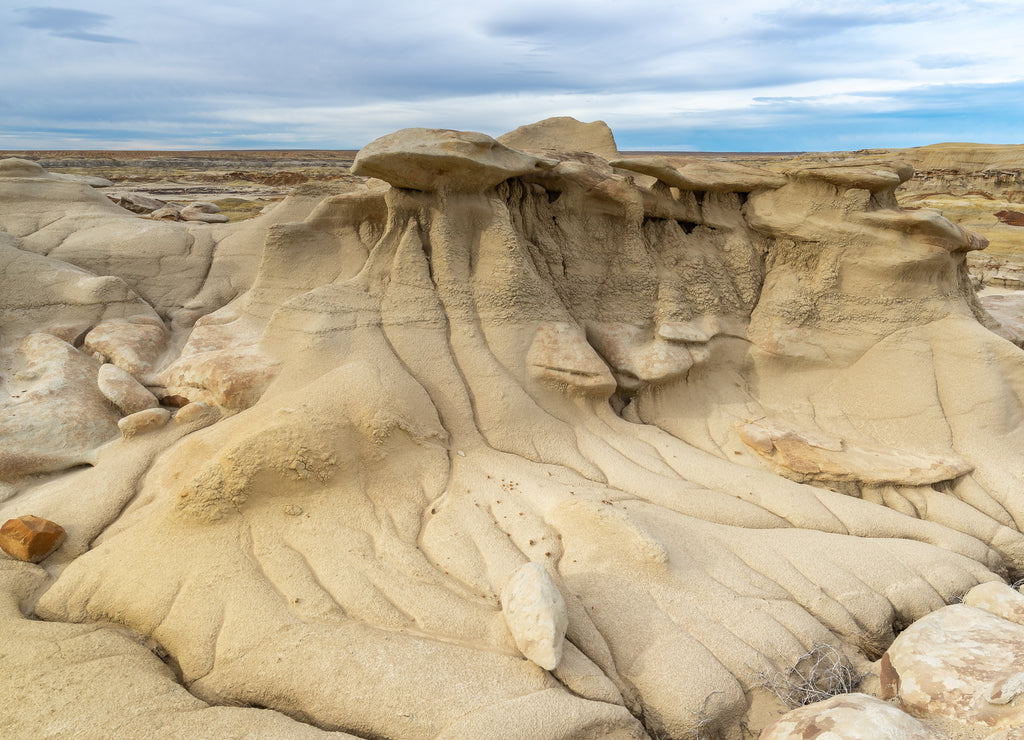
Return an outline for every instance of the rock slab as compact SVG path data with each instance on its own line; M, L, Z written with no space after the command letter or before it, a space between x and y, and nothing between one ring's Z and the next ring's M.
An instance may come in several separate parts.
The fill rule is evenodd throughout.
M65 538L66 532L61 526L49 520L32 515L26 515L6 521L0 528L0 549L18 560L37 563L43 560L59 547Z
M566 605L559 591L544 568L536 563L527 563L517 570L506 584L501 594L502 608L506 622L517 646L524 656L546 670L554 670L561 658L568 621Z
M107 363L101 366L98 375L98 387L103 394L127 416L143 410L157 407L159 403L155 396L135 379L130 373L115 365Z

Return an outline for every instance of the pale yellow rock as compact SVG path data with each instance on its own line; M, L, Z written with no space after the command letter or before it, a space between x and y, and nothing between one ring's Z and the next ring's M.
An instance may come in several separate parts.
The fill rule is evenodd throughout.
M157 317L144 315L123 320L110 320L95 327L84 338L84 349L123 369L132 375L137 377L152 373L166 345L167 337L166 329Z
M929 727L891 704L864 694L843 694L827 700L793 710L766 727L759 736L759 740L881 740L885 738L904 740L946 740L946 735Z
M993 733L984 737L984 740L1024 740L1024 727L1015 727Z
M611 162L613 166L654 177L672 187L690 191L749 192L760 189L773 189L783 186L786 181L783 176L741 164L704 158L694 158L687 160L675 159L671 161L663 157L633 157L626 159L618 159Z
M982 609L1002 618L1024 626L1024 596L1017 590L1003 583L994 581L976 586L964 595L963 604Z
M157 738L164 740L187 737L215 737L227 740L330 740L355 740L355 736L340 732L328 732L267 709L213 706L196 698L177 682L175 674L154 652L163 652L158 646L147 647L130 634L109 625L48 623L24 618L18 603L27 604L33 591L45 583L46 573L35 566L0 562L0 628L4 636L4 671L0 672L0 723L8 736Z
M143 386L127 371L113 364L105 364L100 367L97 380L98 387L105 396L126 415L130 415L140 411L158 406L159 402L153 394Z
M527 563L516 571L502 589L501 596L502 610L505 620L519 650L530 660L546 670L554 670L561 660L568 619L564 600L544 568L539 563Z
M163 408L151 408L144 410L138 411L122 418L118 421L118 426L124 439L130 439L137 436L163 427L170 420L170 411Z
M897 677L895 683L897 695L907 709L921 716L933 715L954 719L969 725L982 725L995 728L1006 728L1024 724L1024 709L1017 699L1024 691L1024 673L1019 672L1024 658L1024 626L1003 619L983 610L957 603L934 612L902 632L885 654Z
M118 413L96 385L98 364L52 334L30 334L20 343L14 361L15 374L5 379L8 396L0 406L0 436L5 442L0 448L0 479L60 470L91 461L96 448L117 435Z
M499 142L511 148L531 150L553 150L561 152L588 152L609 161L618 157L618 150L611 129L602 121L583 123L569 116L549 118L532 124L521 126L496 138Z
M174 415L173 419L176 424L184 424L211 423L220 418L221 414L220 410L213 406L200 402L188 403L183 407Z

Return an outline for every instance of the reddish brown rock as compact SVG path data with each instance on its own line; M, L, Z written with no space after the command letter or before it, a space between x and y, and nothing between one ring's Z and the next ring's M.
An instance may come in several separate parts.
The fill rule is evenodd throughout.
M993 214L1003 223L1012 226L1024 226L1024 213L1010 210L1002 210Z
M66 535L65 530L57 524L44 518L31 515L26 515L6 521L0 528L0 547L6 553L19 560L37 563L44 559L60 546Z

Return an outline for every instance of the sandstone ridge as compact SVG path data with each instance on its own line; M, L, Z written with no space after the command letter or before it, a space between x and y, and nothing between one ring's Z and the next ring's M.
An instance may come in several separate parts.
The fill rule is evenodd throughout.
M53 730L43 717L60 715L65 728L135 737L161 736L435 738L540 738L745 737L789 709L758 677L787 670L817 644L841 650L858 674L874 673L899 632L975 587L1024 573L1024 352L996 333L967 276L966 256L985 242L928 210L900 210L894 192L911 170L898 161L800 165L773 172L723 161L621 157L602 131L562 120L495 139L473 132L409 128L370 143L355 159L352 177L319 191L299 190L268 213L238 225L154 221L120 208L80 183L58 180L20 162L0 161L0 258L5 266L0 314L0 430L17 444L0 452L0 522L30 513L62 525L67 539L38 565L0 559L3 633L17 637L3 656L0 721L21 735ZM66 717L68 696L90 710Z

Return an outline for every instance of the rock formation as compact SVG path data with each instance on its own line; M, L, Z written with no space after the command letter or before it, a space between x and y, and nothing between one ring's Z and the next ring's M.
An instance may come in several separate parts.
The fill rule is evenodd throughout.
M58 715L69 696L123 719L133 737L182 731L219 736L424 738L501 737L744 737L786 710L756 677L789 667L817 643L839 648L865 674L899 632L975 586L1024 572L1024 351L993 333L968 279L965 256L985 242L928 210L899 210L893 192L912 172L900 162L861 161L769 172L726 162L613 156L611 134L562 122L521 129L497 141L476 133L411 128L370 143L354 161L353 178L296 193L264 216L237 225L147 220L24 162L0 162L0 258L8 263L0 312L1 424L6 438L27 442L0 455L0 521L31 512L64 525L68 540L39 566L0 559L4 629L15 635L0 693ZM154 706L148 718L96 686L99 675ZM23 717L9 700L0 711L6 726L38 732L45 720ZM29 664L40 687L35 693L11 676ZM116 655L125 667L83 666Z

